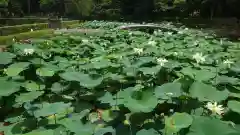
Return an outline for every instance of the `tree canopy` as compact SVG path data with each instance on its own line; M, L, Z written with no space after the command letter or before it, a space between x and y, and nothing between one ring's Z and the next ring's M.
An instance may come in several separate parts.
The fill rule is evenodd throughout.
M37 14L41 13L45 15L51 13L56 14L62 16L66 16L66 15L75 17L105 19L118 19L122 18L129 19L151 19L165 16L169 16L190 17L188 16L197 17L195 16L204 17L238 17L240 14L240 10L238 7L240 4L240 0L20 0L0 0L0 5L8 10L1 10L1 12L9 12L3 15L12 15L13 12L16 17L19 13L28 14Z

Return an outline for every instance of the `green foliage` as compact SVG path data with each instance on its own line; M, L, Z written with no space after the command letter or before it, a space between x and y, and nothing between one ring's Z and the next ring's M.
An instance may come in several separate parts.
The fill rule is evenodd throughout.
M40 5L42 6L50 4L54 4L56 2L53 0L40 0Z
M0 0L0 5L8 5L9 0Z
M80 28L97 28L104 29L103 34L89 36L84 34L58 31L50 38L32 39L27 43L16 42L5 51L0 53L0 95L1 115L4 123L9 122L8 126L0 126L0 130L9 135L52 135L56 134L63 135L106 135L110 134L129 135L234 135L240 135L238 116L240 116L239 73L239 43L217 38L201 31L185 28L184 26L178 27L170 24L158 24L162 27L151 34L146 32L134 30L130 31L117 29L122 25L130 25L127 23L95 21L81 24Z
M66 12L69 14L73 14L77 16L84 16L82 17L88 16L90 15L93 9L94 4L93 1L94 0L69 0L71 1L67 3L66 6Z

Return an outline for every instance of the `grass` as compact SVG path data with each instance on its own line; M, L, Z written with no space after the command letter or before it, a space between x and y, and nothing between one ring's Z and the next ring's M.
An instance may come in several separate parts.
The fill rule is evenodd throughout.
M13 43L13 39L20 40L32 38L49 37L53 34L54 30L52 29L48 29L46 26L46 29L32 31L32 32L30 31L18 33L13 34L4 36L0 36L0 46L5 46ZM62 23L62 27L66 28L66 27L70 28L74 28L79 26L79 21L73 20L75 21L64 21L64 23ZM44 22L43 25L45 25ZM32 24L30 25L35 25L33 24Z
M1 36L5 36L18 33L26 32L30 32L32 28L35 32L35 30L40 30L49 28L48 27L48 23L36 23L34 24L25 24L12 26L8 26L0 27L0 34ZM78 24L79 22L78 20L74 20L72 21L63 21L62 23L62 27L67 27L74 24Z
M70 27L70 28L73 27L79 26L79 23L82 22L78 20L74 20L72 21L63 21L62 26L63 28Z
M27 32L31 30L31 29L36 30L44 29L48 28L48 24L46 23L37 23L35 24L27 24L12 26L8 26L0 27L0 35L3 36L14 34L23 32Z
M28 18L25 17L21 18L0 18L0 25L4 26L8 25L9 26L19 25L26 24L41 23L47 23L48 19L49 18L38 18L40 17L36 18L37 17L33 18Z
M33 38L41 37L50 36L53 34L54 30L52 29L43 29L45 30L40 30L31 32L27 32L16 34L14 34L6 36L1 36L0 39L0 46L3 45L8 45L13 43L13 39L19 40Z

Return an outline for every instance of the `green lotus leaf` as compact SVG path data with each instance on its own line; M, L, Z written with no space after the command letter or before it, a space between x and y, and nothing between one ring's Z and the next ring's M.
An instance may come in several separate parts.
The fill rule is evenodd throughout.
M100 113L102 114L102 118L104 121L109 122L115 119L119 114L118 113L111 110L104 110Z
M85 110L89 110L89 111L93 109L93 107L90 103L81 101L82 102L77 102L74 104L73 105L75 109L75 111L80 113L81 112Z
M37 66L46 65L47 65L47 62L44 61L44 59L38 58L34 58L30 60L31 63Z
M20 63L15 63L11 65L7 68L5 72L8 76L13 77L19 75L19 73L26 69L29 65L31 63L25 62L18 62Z
M112 106L116 105L116 100L114 100L115 96L114 98L113 95L109 92L105 92L105 94L101 97L97 99L102 103L106 103Z
M224 91L220 91L218 90L214 87L210 85L208 85L204 83L198 82L194 82L191 86L189 90L190 94L193 98L196 98L201 101L213 101L217 102L222 101L226 99L227 99L228 95L229 95L229 92L225 90Z
M0 65L5 65L11 63L13 59L14 57L15 59L16 55L9 52L0 52Z
M60 123L66 127L68 131L69 130L71 132L75 133L77 135L92 135L94 133L95 125L89 124L90 123L84 124L79 120L80 121L76 120L68 119L63 119Z
M240 132L238 132L236 128L233 127L229 124L218 119L200 116L195 116L193 120L193 122L190 128L190 132L186 135L236 135L240 133Z
M107 133L112 133L112 135L113 135L117 134L114 132L116 132L111 126L107 126L109 127L99 128L95 131L94 135L105 135Z
M64 86L60 83L56 82L55 84L54 82L51 88L52 92L59 93L60 93L67 89L68 88L68 84L67 86Z
M5 118L4 122L16 123L21 122L25 120L24 116L20 114L11 114Z
M228 105L229 109L240 114L240 102L233 100L229 101L228 100Z
M22 134L18 134L21 135L55 135L54 132L54 130L34 130L36 131L32 131L28 133Z
M3 126L3 125L1 122L0 131L3 131L5 133L3 134L10 135L17 135L12 132L13 127L18 123L16 123L12 124L8 126Z
M215 85L222 84L230 84L235 85L239 83L239 79L237 78L225 76L217 76L216 80L214 81Z
M139 67L143 65L144 64L146 64L154 61L154 58L152 57L141 57L132 65L135 67Z
M23 93L22 93L16 97L15 102L18 104L22 104L26 102L30 102L36 99L40 96L44 94L44 92L42 91L31 91L33 92Z
M37 104L35 105L39 107L38 108L37 111L36 109L34 113L35 117L41 117L41 116L43 117L53 115L58 113L62 113L66 111L67 111L68 107L69 109L71 105L70 103L59 102L51 103L46 103L46 102L41 104Z
M112 63L107 60L99 60L101 61L96 61L92 62L93 66L93 68L99 69L104 68L106 68L114 64L112 64Z
M0 90L0 96L9 96L14 93L20 90L20 83L11 81L7 81L7 80L0 79L0 87L1 85Z
M53 69L49 68L39 68L36 70L36 74L43 77L52 77L55 73L55 71Z
M75 81L80 82L80 86L81 85L88 88L92 88L97 86L101 84L103 80L103 78L102 77L95 79L91 78L88 74L86 74L79 72L65 72L59 75L64 79L68 81Z
M160 71L161 67L162 66L157 66L153 67L150 68L146 67L139 68L139 72L140 71L145 75L155 75Z
M32 81L28 81L24 83L23 86L24 87L25 87L27 91L37 91L45 89L45 85L41 84L37 84L36 82Z
M136 135L160 135L157 131L151 128L152 129L145 130L147 129L143 129L137 132Z
M186 113L179 113L178 112L174 113L171 117L166 117L165 122L165 129L167 134L172 133L172 134L175 133L179 132L182 129L187 128L192 124L193 120L192 116Z
M118 96L116 100L117 100L118 104L122 104L126 107L132 112L143 112L145 113L150 112L157 106L158 102L157 98L153 95L153 92L149 90L150 91L135 91L134 88L128 88L122 91L118 92L117 96Z
M186 67L188 68L184 68L180 71L185 75L187 75L194 79L194 80L199 81L207 81L215 77L216 75L217 74L208 70L203 69L201 70L196 70L192 68L190 68Z
M182 93L181 84L179 83L166 83L160 86L157 86L154 91L155 96L158 98L164 99L168 99L172 97L178 97L182 95Z

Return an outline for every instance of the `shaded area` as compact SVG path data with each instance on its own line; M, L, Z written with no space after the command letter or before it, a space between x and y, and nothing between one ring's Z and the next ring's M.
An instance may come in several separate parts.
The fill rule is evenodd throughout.
M202 31L215 34L217 37L222 38L227 38L230 40L236 41L237 40L240 38L240 29L239 25L238 20L237 18L215 18L211 19L201 18L163 18L162 22L163 21L168 21L172 22L176 25L179 26L184 25L191 28L202 30Z

